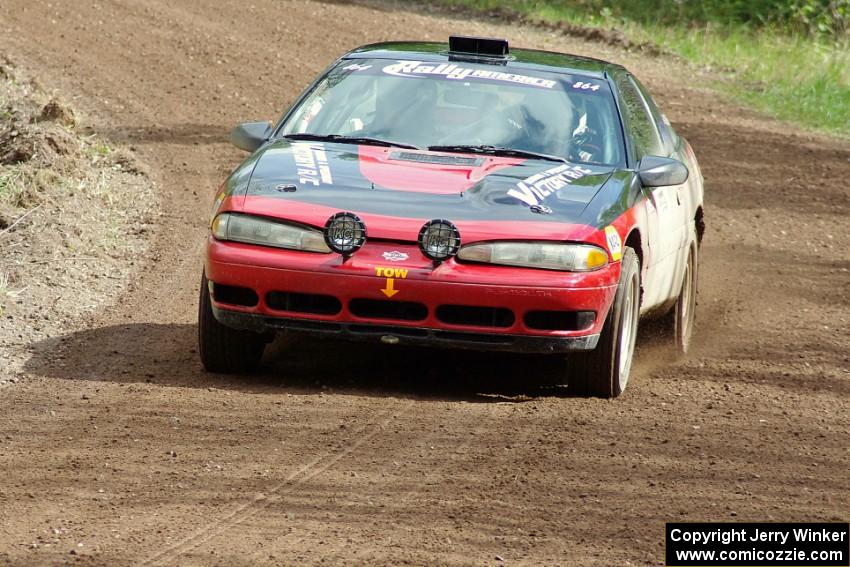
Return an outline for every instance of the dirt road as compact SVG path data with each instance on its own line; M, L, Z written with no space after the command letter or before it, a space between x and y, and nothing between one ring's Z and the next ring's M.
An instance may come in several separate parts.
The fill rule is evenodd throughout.
M0 5L0 48L71 97L100 135L139 149L162 187L163 214L148 256L119 303L83 323L81 330L32 346L27 378L3 390L0 399L0 561L12 564L199 565L386 563L512 564L633 565L661 564L665 520L850 520L850 188L850 144L802 133L726 102L715 90L717 79L668 60L653 59L530 29L341 4L275 0L240 2L140 0L4 0ZM228 129L240 120L275 118L311 78L342 52L358 44L392 38L445 39L451 31L509 37L513 44L590 54L623 62L644 79L701 159L707 183L707 217L697 351L685 362L669 366L646 337L641 341L637 371L625 396L614 402L569 398L561 388L530 385L527 379L556 371L558 365L536 359L327 344L297 344L297 357L270 356L261 377L229 378L202 373L195 347L195 313L202 241L213 191L241 155L225 143Z

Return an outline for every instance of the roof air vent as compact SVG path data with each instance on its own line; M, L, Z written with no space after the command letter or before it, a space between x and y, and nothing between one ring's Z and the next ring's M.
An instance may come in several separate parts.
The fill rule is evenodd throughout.
M449 41L449 53L453 56L459 56L465 58L478 58L501 59L507 58L509 52L508 41L503 39L482 38L462 36L450 36Z

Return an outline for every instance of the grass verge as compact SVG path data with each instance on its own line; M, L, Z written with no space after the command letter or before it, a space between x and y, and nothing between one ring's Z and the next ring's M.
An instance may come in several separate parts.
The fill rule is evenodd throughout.
M768 27L754 29L741 24L722 25L709 23L697 27L639 22L616 16L606 9L596 12L580 10L573 6L524 0L435 0L435 4L485 14L494 14L509 17L518 15L526 19L551 24L565 22L578 26L621 29L633 44L651 43L694 64L720 72L726 79L719 87L754 107L783 119L825 132L850 137L850 41L836 42L788 33L780 29Z

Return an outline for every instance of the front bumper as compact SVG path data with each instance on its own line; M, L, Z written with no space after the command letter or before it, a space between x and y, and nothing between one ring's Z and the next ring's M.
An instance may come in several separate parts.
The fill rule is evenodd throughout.
M231 328L261 333L282 331L290 334L321 337L332 337L355 341L422 346L482 351L501 351L548 354L590 350L595 348L599 338L598 334L575 337L546 337L470 332L387 325L321 321L266 316L213 307L214 315L219 322Z
M615 293L619 276L619 262L599 271L581 274L461 263L449 260L437 267L423 257L416 246L372 240L345 263L337 254L314 254L217 241L209 238L204 271L212 287L213 310L217 320L230 327L258 332L279 331L324 336L333 335L348 339L484 350L548 353L594 349ZM308 312L275 302L274 296L281 293L331 298L338 309L321 312ZM217 285L251 289L256 298L256 304L226 302ZM494 312L494 320L460 320L445 316L445 309L461 307L480 313ZM549 328L532 317L539 313L569 315L563 320L574 323ZM408 256L402 261L386 260L388 252ZM370 312L357 307L366 302ZM397 309L404 303L411 309ZM583 316L570 319L575 313Z

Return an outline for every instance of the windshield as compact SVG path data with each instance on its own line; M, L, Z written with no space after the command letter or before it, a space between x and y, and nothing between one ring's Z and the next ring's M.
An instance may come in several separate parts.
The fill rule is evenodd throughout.
M612 94L606 80L533 70L508 71L505 67L465 62L437 63L380 59L343 60L328 72L290 114L280 132L283 136L302 135L331 136L435 149L442 151L500 151L513 150L559 157L570 161L607 165L620 165L624 162L621 132Z

